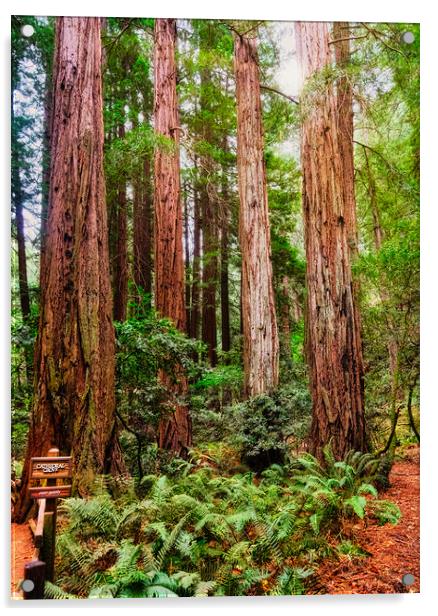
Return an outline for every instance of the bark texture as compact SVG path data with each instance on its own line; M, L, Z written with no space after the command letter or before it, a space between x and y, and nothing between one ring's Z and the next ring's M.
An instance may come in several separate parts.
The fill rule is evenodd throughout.
M221 313L221 337L222 351L227 352L231 350L230 312L229 289L229 222L230 214L228 180L227 166L224 162L222 170L222 206L220 226L221 228L220 251L220 279ZM223 152L228 152L228 145L226 137L223 144Z
M115 470L112 464L120 452L117 446L114 407L114 332L113 328L103 167L103 129L102 106L100 20L96 18L57 17L54 66L54 88L49 205L43 269L41 273L41 311L35 355L35 388L21 496L15 515L19 519L25 515L29 504L27 496L29 462L31 457L44 455L53 445L73 457L73 492L86 495L96 474Z
M190 326L190 337L197 340L199 336L200 316L200 307L199 303L200 297L200 271L201 225L201 217L198 188L195 185L194 200L194 228L192 274L191 297Z
M114 266L114 320L122 322L126 320L127 313L128 291L128 250L127 245L128 239L126 181L121 178L117 193L117 213L116 240ZM123 139L125 135L125 128L122 123L118 128L118 135L119 139Z
M345 119L339 122L340 106L333 85L328 84L310 101L302 100L304 118L302 130L303 208L307 265L307 348L311 377L311 387L313 402L313 415L311 438L314 453L321 458L323 447L331 440L333 452L340 459L351 448L364 451L366 447L363 392L363 366L360 328L355 303L351 267L351 251L349 239L352 235L352 202L343 185L349 182L350 172L342 156L347 156L343 132ZM296 30L298 50L305 78L310 77L331 63L328 23L297 23Z
M263 157L263 134L259 74L256 44L254 39L236 36L235 41L235 65L237 108L237 158L240 204L239 233L242 256L242 318L244 347L243 351L244 355L245 392L247 396L253 396L273 389L278 384L279 358L279 345L275 309L275 303L272 279L271 246L265 169Z
M218 197L217 188L214 184L215 165L211 155L208 152L201 156L200 164L202 171L200 186L200 199L202 211L202 253L203 257L202 278L202 341L207 345L209 363L214 367L217 363L216 290L218 282L218 250L219 246L218 229ZM201 94L200 101L201 111L207 114L212 113L210 96L211 84L211 71L208 67L201 70ZM202 139L206 144L213 145L214 137L210 122L204 121L202 129Z
M152 227L151 223L152 209L151 168L150 160L145 157L143 168L143 178L142 189L138 181L134 187L133 220L134 250L134 281L137 288L141 288L146 293L151 295L152 291L152 259L151 255L152 247Z
M154 68L154 116L155 132L171 140L173 146L172 151L162 148L156 148L154 164L155 174L155 191L154 195L155 217L155 302L156 310L163 316L171 318L178 330L184 331L186 326L182 212L180 191L179 136L180 129L177 106L175 53L176 33L176 23L174 19L157 19L155 23ZM173 451L179 455L184 455L191 444L192 433L190 416L188 407L178 402L178 398L187 392L187 382L185 376L179 370L178 383L174 383L169 375L163 373L161 377L164 385L175 393L174 409L170 417L161 421L159 431L159 446Z

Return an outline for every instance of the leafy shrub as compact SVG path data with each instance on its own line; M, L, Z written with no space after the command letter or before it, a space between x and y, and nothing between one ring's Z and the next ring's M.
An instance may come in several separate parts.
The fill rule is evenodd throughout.
M233 431L231 439L240 449L243 461L251 468L259 472L273 464L280 464L285 462L288 449L288 437L303 438L308 429L310 414L310 403L309 396L291 385L277 390L271 394L262 394L232 407L231 427Z

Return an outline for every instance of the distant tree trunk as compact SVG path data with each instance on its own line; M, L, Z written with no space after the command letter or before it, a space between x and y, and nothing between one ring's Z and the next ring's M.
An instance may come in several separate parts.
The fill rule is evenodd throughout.
M273 389L278 383L279 357L279 347L272 276L270 233L265 169L263 155L263 139L262 114L258 62L255 40L236 35L235 42L235 63L237 110L237 156L240 202L240 213L239 232L242 257L242 312L244 347L243 351L245 383L244 388L247 396L253 396Z
M197 339L199 338L200 315L200 308L199 304L200 296L200 288L199 284L200 278L200 264L201 242L201 215L198 188L195 185L194 204L194 233L193 254L192 277L191 300L190 338Z
M202 278L202 341L206 344L210 365L215 366L217 362L216 292L218 280L218 207L217 188L214 184L212 179L215 171L214 162L210 154L206 153L201 158L202 176L200 186L200 199L202 210L202 253L203 257ZM204 94L211 86L211 70L204 68L201 72L201 95L200 100L201 112L211 113L211 99ZM214 145L213 137L210 123L206 120L203 125L202 136L205 143Z
M82 495L89 493L95 474L116 471L120 453L116 437L114 403L114 362L115 348L109 268L103 163L103 129L102 106L100 20L96 18L60 17L56 23L52 148L48 221L46 241L46 257L43 261L41 311L35 358L35 390L21 492L15 513L17 520L23 519L29 507L28 490L30 457L45 455L50 447L57 446L62 453L73 455L73 491Z
M380 213L378 205L376 183L372 172L366 147L363 147L364 154L368 177L368 192L370 200L371 212L373 220L373 224L374 244L376 252L380 251L383 241L383 232L380 217ZM396 378L397 367L398 361L398 351L399 353L398 343L394 331L395 329L392 317L388 314L387 319L389 332L390 334L387 346L388 347L389 365L391 376L393 383L393 388ZM389 299L389 293L383 286L380 290L380 296L383 303L387 303Z
M280 328L281 334L282 355L289 361L291 357L291 342L290 338L291 334L290 321L291 323L290 314L291 311L290 306L290 297L289 280L288 276L284 275L281 282L280 299L280 320L281 324Z
M133 223L134 229L134 279L136 286L140 288L149 295L149 299L146 305L151 306L152 282L152 203L151 169L151 163L149 158L145 156L143 167L143 179L142 184L143 188L141 191L138 182L136 185L136 197L134 201Z
M229 281L228 262L229 258L228 251L228 221L224 220L222 224L221 235L221 328L222 350L224 352L229 352L231 348L230 315L229 298Z
M116 250L114 268L114 320L122 322L126 320L127 314L128 290L128 264L127 209L126 182L124 178L120 180L118 189L117 206ZM118 135L119 139L123 139L125 135L125 128L123 122L118 129Z
M317 102L307 112L302 129L303 207L307 271L307 345L313 403L313 418L311 432L313 451L321 459L324 446L330 441L335 457L342 458L349 449L366 450L363 388L363 367L361 338L355 303L350 259L351 251L349 244L351 214L344 187L345 163L341 160L345 151L340 144L342 137L340 133L338 103L332 87L329 83ZM299 55L306 79L331 63L328 23L310 22L298 22L296 28Z
M229 248L228 244L229 226L229 198L227 169L225 164L222 170L222 198L223 204L222 208L221 227L220 262L221 263L220 278L221 302L221 329L222 351L226 352L230 351L231 347L230 316L229 293ZM228 147L226 137L224 143L224 151L227 151Z
M30 301L27 272L26 252L24 226L23 209L23 202L24 198L20 173L19 152L17 129L14 116L13 89L11 91L11 123L12 127L11 134L11 144L13 155L11 165L11 194L15 215L15 225L17 238L18 260L18 274L20 305L23 321L26 321L30 315Z
M175 49L176 39L176 23L174 19L155 19L154 69L154 120L155 131L173 142L174 148L171 152L156 147L155 154L155 192L154 196L155 214L155 298L157 311L163 316L171 318L178 330L185 331L184 269L179 167L179 122L177 105ZM192 442L192 434L191 421L188 407L176 400L173 414L160 422L159 435L159 446L173 451L179 455L185 455ZM165 386L179 397L187 393L187 380L180 369L177 384L172 383L170 375L162 373L161 378Z
M23 321L27 321L30 315L30 300L28 283L25 240L23 212L23 196L21 184L21 180L18 165L14 166L13 173L15 176L13 179L13 199L15 207L15 224L17 237L18 257L18 274L19 288L20 304Z
M51 127L52 105L52 80L47 71L45 83L44 106L43 132L42 161L42 184L41 219L40 240L41 244L40 253L40 261L43 260L45 252L45 242L47 226L48 207L49 197L50 169L50 145ZM47 66L46 71L50 70Z
M184 235L185 267L186 276L185 285L185 299L186 321L186 332L190 337L191 327L191 287L190 280L187 273L190 265L190 256L189 233L189 222L188 199L187 190L184 185L183 195L184 205Z
M217 365L217 350L216 301L216 291L218 271L217 248L217 222L216 209L217 203L214 203L205 186L201 199L202 207L202 219L203 227L202 231L203 247L202 292L202 341L206 344L209 362L211 366Z

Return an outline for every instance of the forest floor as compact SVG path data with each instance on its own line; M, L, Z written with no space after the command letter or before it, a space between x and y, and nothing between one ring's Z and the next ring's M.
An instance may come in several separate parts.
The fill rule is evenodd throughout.
M12 523L11 528L11 597L15 599L22 599L22 594L18 587L19 581L23 579L24 573L24 565L33 559L35 550L33 543L32 534L28 524L18 524Z
M381 494L381 498L394 502L400 507L402 517L397 525L387 524L380 526L375 522L360 522L343 529L343 533L370 556L364 557L353 557L345 556L335 563L331 557L323 561L318 568L309 588L310 594L365 594L419 592L420 588L420 520L419 501L420 475L419 471L420 455L418 447L410 447L401 459L394 464L390 474L391 487ZM16 599L22 598L17 584L23 578L24 564L33 558L34 550L30 528L27 523L22 525L16 524L11 525L12 540L11 555L12 560L11 583L11 596ZM406 587L401 581L404 574L412 574L415 579L413 586Z
M337 564L331 559L323 560L316 573L312 595L317 590L318 594L363 594L420 592L420 452L419 447L413 446L406 450L402 460L395 462L390 474L390 488L380 494L381 498L394 502L399 506L402 516L397 525L386 524L380 527L376 522L355 524L349 531L351 540L370 555L366 557L356 557L352 559L345 555ZM404 574L412 574L415 579L413 586L405 586L401 581Z

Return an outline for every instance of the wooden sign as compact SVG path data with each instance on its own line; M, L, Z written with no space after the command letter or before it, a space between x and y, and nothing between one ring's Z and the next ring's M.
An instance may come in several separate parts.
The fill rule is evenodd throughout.
M58 486L41 486L28 488L31 498L36 499L52 499L69 497L71 494L71 485L62 485Z
M70 478L72 475L72 461L71 457L35 457L31 459L31 479L45 479Z

